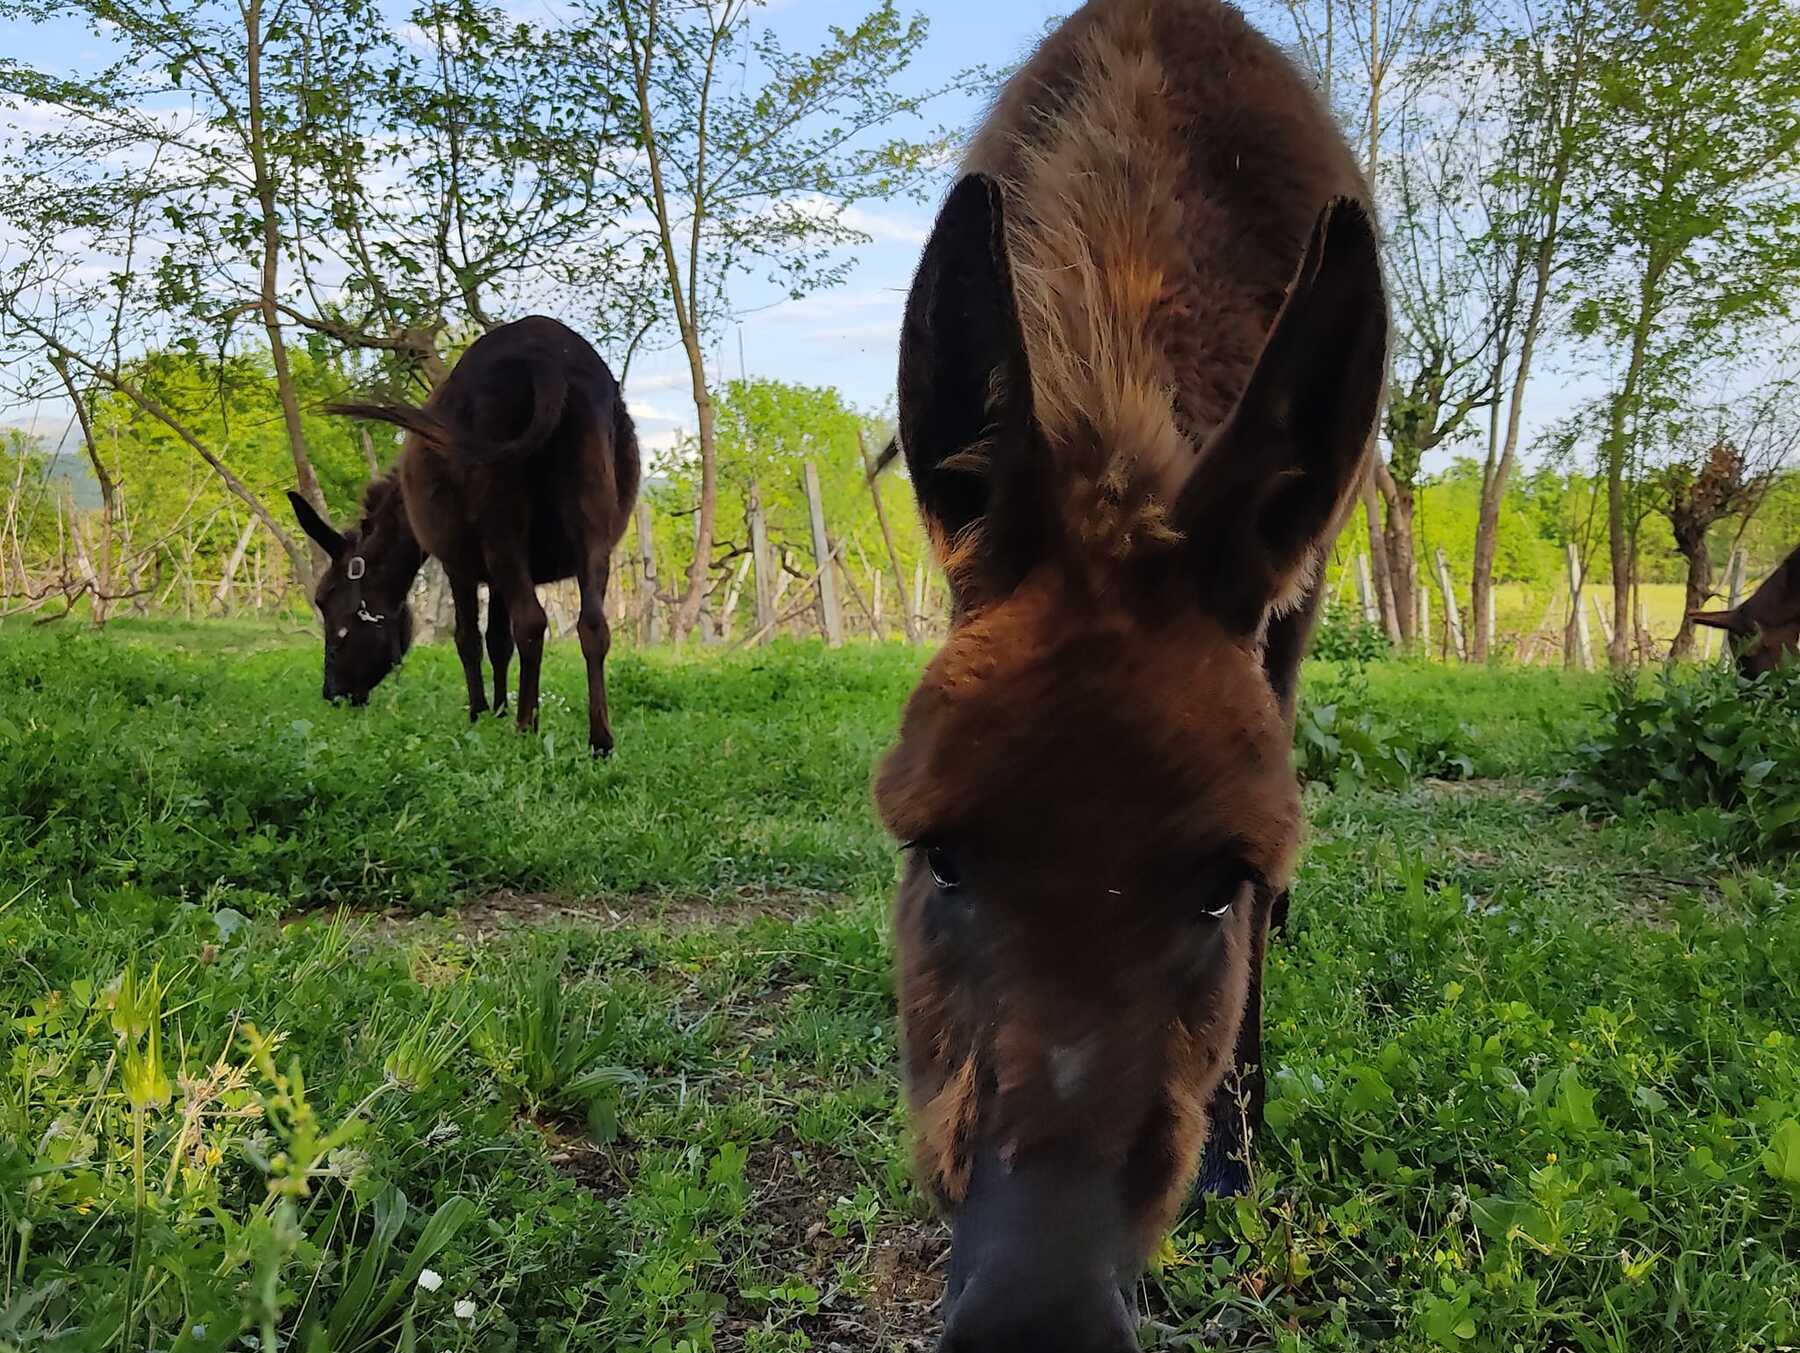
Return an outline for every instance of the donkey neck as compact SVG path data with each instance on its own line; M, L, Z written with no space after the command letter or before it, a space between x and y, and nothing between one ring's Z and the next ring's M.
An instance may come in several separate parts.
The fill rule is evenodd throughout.
M360 533L363 544L379 539L381 547L380 570L405 588L410 588L427 556L414 531L406 508L400 480L397 474L391 473L383 479L374 483L365 497L367 508Z

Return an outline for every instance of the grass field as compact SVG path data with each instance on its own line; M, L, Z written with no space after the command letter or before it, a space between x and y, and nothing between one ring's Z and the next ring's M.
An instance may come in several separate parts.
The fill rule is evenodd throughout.
M267 629L119 625L104 635L0 632L0 1349L880 1350L928 1348L946 1240L911 1184L897 1086L884 908L896 861L869 808L867 779L920 662L910 650L786 647L735 656L620 653L611 668L618 756L596 764L585 755L578 653L552 647L542 737L465 721L453 654L422 649L362 712L322 704L315 644ZM1274 950L1270 980L1271 1124L1250 1198L1190 1211L1145 1282L1147 1348L1762 1351L1800 1342L1800 867L1737 857L1707 810L1607 819L1554 807L1550 791L1593 726L1604 682L1556 673L1314 665L1302 748L1312 829L1288 938Z

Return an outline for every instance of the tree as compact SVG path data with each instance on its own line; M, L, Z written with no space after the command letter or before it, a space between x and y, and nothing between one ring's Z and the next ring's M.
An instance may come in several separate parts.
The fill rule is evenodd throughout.
M1661 493L1660 505L1672 528L1675 547L1686 563L1684 615L1669 656L1676 659L1692 656L1694 627L1687 614L1706 607L1712 597L1714 577L1710 535L1716 524L1729 518L1749 519L1800 442L1800 422L1796 422L1792 379L1778 379L1745 398L1721 404L1669 425L1670 455L1657 477Z
M637 252L662 274L668 322L686 356L697 423L697 543L673 626L678 637L692 629L705 596L717 519L718 455L715 397L705 364L706 341L729 314L730 281L761 270L791 298L842 280L849 266L837 251L868 239L847 212L855 203L916 188L936 164L945 141L940 135L915 142L882 135L893 122L915 118L938 91L906 93L903 76L927 35L923 18L902 19L892 1L886 0L852 28L832 28L831 40L812 54L789 52L772 34L752 30L760 0L587 0L586 24L622 35L636 100L643 165L623 180L649 224L639 235ZM753 63L763 83L734 90L726 71Z
M878 445L888 429L846 404L836 388L805 386L767 379L731 380L717 394L718 477L717 481L718 537L706 566L709 596L719 596L720 586L751 551L747 514L753 488L765 518L774 569L794 584L806 583L816 569L807 506L802 483L802 466L809 458L817 467L825 515L834 539L844 545L841 567L855 594L846 604L872 607L877 575L886 589L886 543L873 505L859 438ZM671 559L692 563L692 523L701 467L695 453L679 457L661 490L674 525L665 542ZM928 557L920 525L913 514L899 514L890 520L898 554L908 562ZM722 607L713 607L715 619L726 621ZM741 605L751 594L738 592Z
M1475 434L1474 414L1493 401L1512 321L1504 268L1495 266L1492 240L1483 228L1480 209L1492 151L1474 114L1476 102L1451 96L1451 82L1464 75L1465 53L1460 42L1433 71L1418 71L1395 115L1396 151L1383 162L1384 200L1388 206L1387 273L1393 315L1390 380L1384 424L1389 450L1387 464L1376 472L1388 508L1384 533L1389 575L1404 641L1412 643L1416 626L1419 552L1415 536L1416 502L1424 456Z
M1440 58L1468 24L1462 0L1280 0L1279 8L1290 23L1302 58L1314 73L1357 148L1371 191L1378 191L1397 126L1405 125L1393 111L1443 70ZM1401 465L1408 478L1405 488L1376 448L1362 493L1374 582L1385 628L1392 642L1399 643L1411 632L1415 551L1408 493L1417 468ZM1435 376L1421 372L1421 393L1427 391ZM1385 527L1382 518L1383 500L1389 513Z
M1482 67L1497 91L1492 106L1500 110L1496 146L1484 195L1493 264L1490 289L1502 337L1495 354L1493 406L1471 571L1471 610L1478 617L1488 614L1503 503L1519 449L1529 380L1551 317L1550 304L1567 249L1570 174L1596 150L1593 103L1598 65L1594 48L1602 17L1598 0L1552 0L1541 11L1526 3L1487 42ZM1472 654L1477 662L1491 659L1485 625L1477 624ZM1500 420L1502 391L1505 395L1504 428Z
M375 359L346 375L360 384L433 386L448 370L448 346L469 340L538 288L588 309L595 320L642 309L618 300L614 249L604 231L621 203L618 187L595 173L595 161L624 151L636 136L633 114L615 92L619 62L604 34L578 48L473 0L428 0L411 12L410 39L397 34L390 14L370 0L149 0L141 5L108 0L0 0L0 14L84 20L119 56L92 78L0 61L0 97L31 101L41 116L14 138L0 185L0 216L47 254L25 262L9 292L37 319L54 310L59 343L92 363L86 376L103 384L126 367L126 353L187 344L223 353L241 345L238 324L252 318L273 371L294 479L307 499L324 506L294 374L297 331L316 360L337 349ZM106 285L74 284L81 270L54 264L115 263ZM97 348L72 336L105 315L111 332ZM594 85L580 102L564 97L572 64ZM163 111L173 98L190 108L179 117ZM39 361L54 349L39 331Z
M1789 312L1800 273L1800 199L1793 187L1800 161L1800 14L1781 0L1690 0L1679 6L1652 2L1613 19L1598 55L1596 134L1606 153L1587 156L1576 168L1581 205L1575 276L1569 286L1578 334L1603 341L1618 355L1601 446L1607 493L1608 544L1613 590L1612 664L1623 665L1628 659L1633 575L1630 479L1646 422L1666 412L1651 393L1679 386L1698 364L1751 326Z

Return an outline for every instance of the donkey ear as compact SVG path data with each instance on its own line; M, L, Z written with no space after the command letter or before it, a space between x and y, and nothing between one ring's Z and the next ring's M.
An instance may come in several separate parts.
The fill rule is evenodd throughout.
M1238 405L1210 442L1176 504L1175 519L1188 538L1189 558L1222 621L1243 633L1257 629L1270 607L1286 604L1302 584L1364 472L1384 380L1388 319L1373 221L1362 204L1342 197L1327 205L1317 221L1293 282Z
M342 535L327 523L307 500L291 489L287 495L297 521L307 535L334 560L345 550L345 541Z
M1030 567L1040 546L1041 523L1028 456L1034 425L1029 370L1006 245L1002 192L995 180L975 173L958 181L939 214L909 293L902 329L898 384L899 438L919 506L962 605L971 591L1002 593Z

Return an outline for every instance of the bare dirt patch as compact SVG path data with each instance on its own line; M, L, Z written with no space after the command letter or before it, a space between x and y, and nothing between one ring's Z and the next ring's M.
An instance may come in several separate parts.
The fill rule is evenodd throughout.
M818 1311L795 1321L821 1350L926 1353L935 1337L948 1239L942 1225L884 1214L870 1234L859 1221L832 1218L833 1206L854 1194L865 1178L855 1161L836 1148L806 1142L785 1131L752 1152L747 1171L753 1190L750 1209L758 1224L760 1265L774 1278L801 1277L821 1293ZM743 1348L747 1333L763 1321L763 1313L740 1299L734 1299L719 1333L720 1349Z
M487 941L511 931L572 924L606 931L653 926L667 931L736 925L767 917L790 920L833 905L837 900L832 894L771 890L747 885L731 892L712 896L647 894L610 897L571 897L506 890L467 899L445 912L421 914L401 909L346 909L350 917L372 935L390 940L446 925L460 938L474 942ZM282 925L330 918L334 912L316 911L283 916Z

